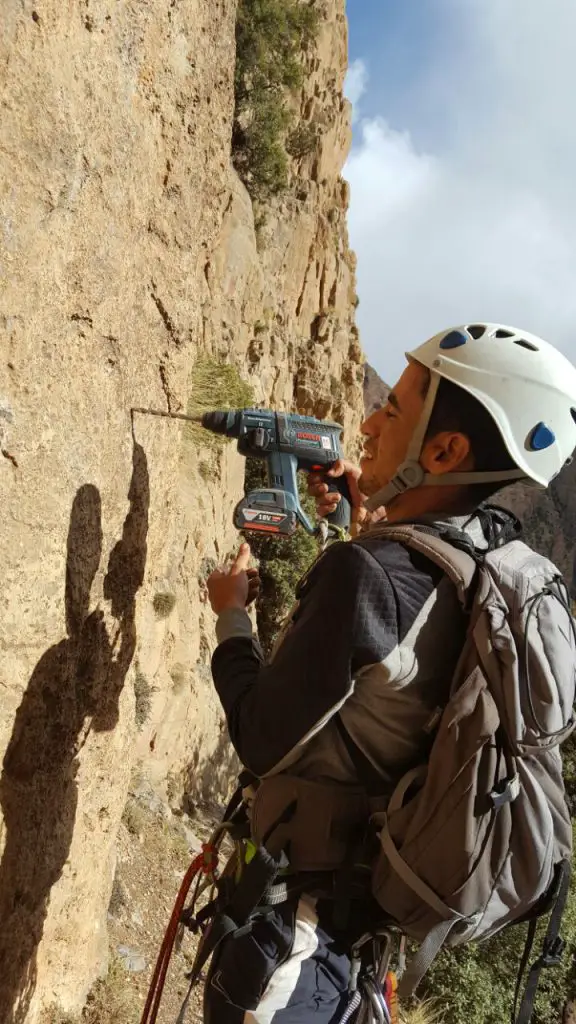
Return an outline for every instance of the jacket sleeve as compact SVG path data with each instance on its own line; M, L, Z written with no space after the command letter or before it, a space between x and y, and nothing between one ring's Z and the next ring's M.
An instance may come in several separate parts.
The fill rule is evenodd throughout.
M306 581L292 625L272 662L265 665L256 642L237 615L236 627L225 622L219 623L219 639L233 631L217 648L212 659L213 679L226 715L231 740L243 764L256 775L262 776L273 770L294 748L318 732L353 692L355 674L360 668L383 660L397 644L398 630L395 595L387 572L373 556L359 544L343 543L332 546L320 560Z

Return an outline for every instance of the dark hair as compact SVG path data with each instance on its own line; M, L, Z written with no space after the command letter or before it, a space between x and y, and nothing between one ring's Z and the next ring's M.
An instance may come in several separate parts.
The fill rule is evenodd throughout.
M435 402L426 435L426 441L444 431L455 431L463 434L469 439L474 460L474 470L479 472L513 470L516 466L505 445L495 421L485 407L474 397L453 382L442 377L439 385ZM482 483L471 486L471 496L479 504L506 484Z

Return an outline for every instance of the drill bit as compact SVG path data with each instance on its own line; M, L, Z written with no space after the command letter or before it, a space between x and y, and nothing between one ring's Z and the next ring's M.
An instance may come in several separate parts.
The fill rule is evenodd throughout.
M194 423L202 424L202 413L195 416L179 413L156 410L150 408L138 407L132 407L130 411L132 417L134 413L138 413L174 419L178 419Z

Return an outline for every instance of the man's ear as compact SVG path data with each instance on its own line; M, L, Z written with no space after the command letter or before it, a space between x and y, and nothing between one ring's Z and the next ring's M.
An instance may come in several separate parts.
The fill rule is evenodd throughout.
M473 461L469 437L459 432L446 431L439 433L426 442L420 460L421 464L427 473L436 476L458 471L467 471L473 469Z

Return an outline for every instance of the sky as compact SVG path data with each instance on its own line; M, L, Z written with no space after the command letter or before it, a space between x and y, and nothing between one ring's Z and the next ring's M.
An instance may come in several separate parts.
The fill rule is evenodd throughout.
M343 174L351 184L350 239L358 258L358 322L367 358L386 381L392 383L403 370L404 353L444 328L477 321L508 323L540 335L559 347L576 362L576 4L572 0L347 0L351 60L345 90L353 105L353 146Z

